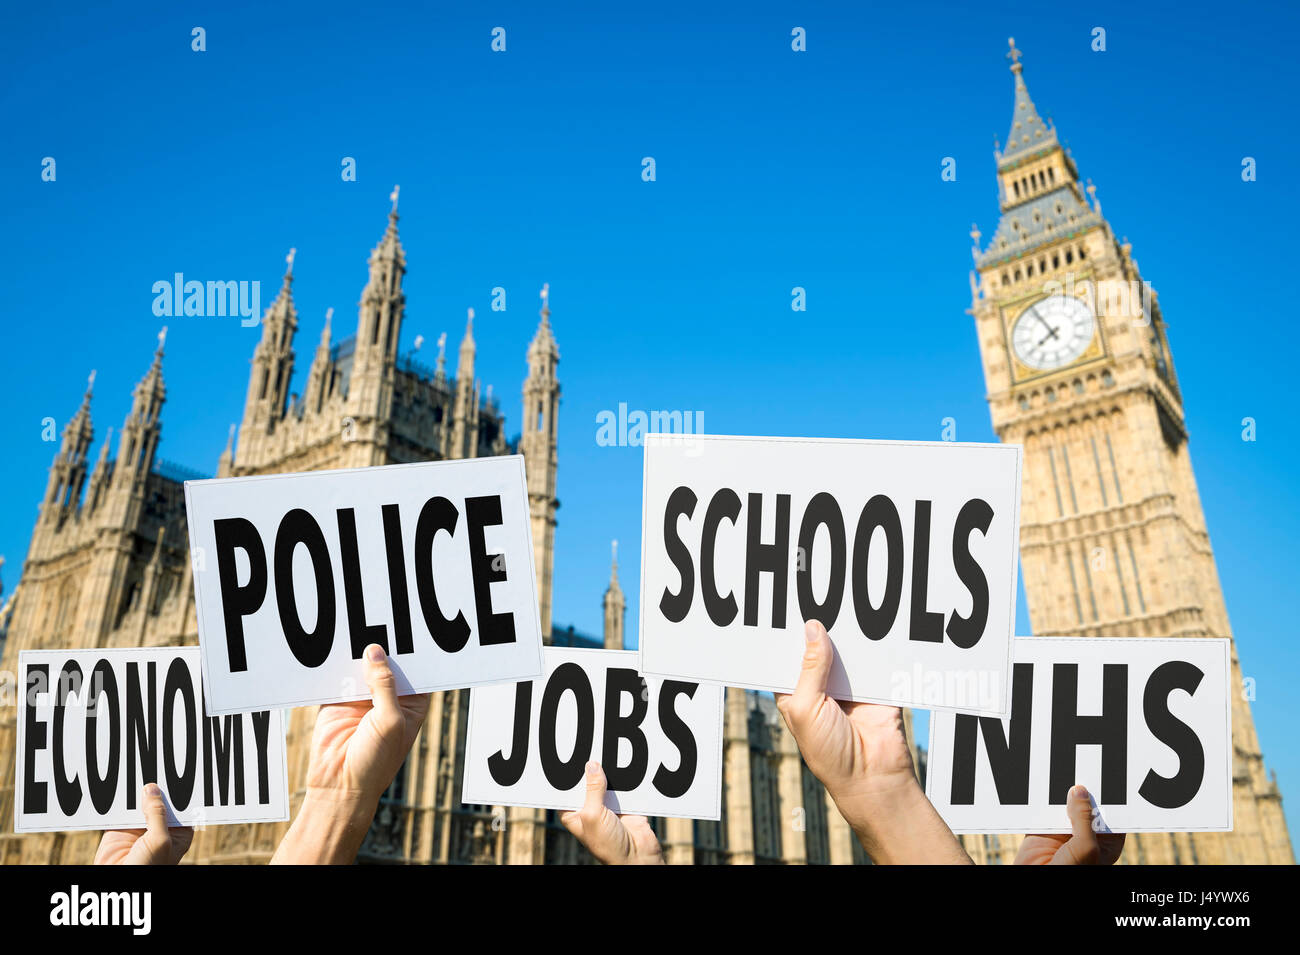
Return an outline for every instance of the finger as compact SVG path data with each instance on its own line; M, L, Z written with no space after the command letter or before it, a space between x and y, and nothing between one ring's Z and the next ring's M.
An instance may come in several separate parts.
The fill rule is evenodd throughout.
M778 706L791 722L792 731L808 717L815 713L824 699L833 657L833 647L821 622L810 620L805 625L805 649L796 686L792 694L777 696Z
M605 809L605 799L607 788L607 779L603 769L598 762L588 761L585 768L586 772L586 784L584 800L581 815L584 820L594 822L602 816Z
M568 831L580 840L582 840L583 834L583 829L581 817L579 811L567 811L561 813L560 819L562 823Z
M169 861L171 846L171 837L167 823L166 805L162 790L157 784L149 783L143 788L142 805L147 827L141 839L150 857L143 861L149 864L164 864Z
M377 644L370 644L364 651L364 677L373 699L374 715L381 727L391 728L404 724L397 693L396 680L384 649Z
M1088 791L1081 785L1075 785L1069 792L1067 798L1067 814L1071 824L1072 835L1070 839L1054 857L1052 861L1059 864L1094 865L1100 860L1100 850L1097 835L1093 828L1093 811Z

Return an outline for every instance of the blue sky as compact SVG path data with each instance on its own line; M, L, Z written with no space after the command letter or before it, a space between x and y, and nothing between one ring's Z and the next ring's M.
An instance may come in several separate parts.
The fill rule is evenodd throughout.
M151 284L181 271L191 278L261 280L266 304L294 246L300 356L309 355L330 305L338 334L351 333L369 251L382 233L392 184L402 183L402 234L409 261L403 348L446 331L454 354L468 305L477 308L478 373L501 397L515 433L526 346L537 323L537 288L550 282L562 385L555 619L598 633L612 537L620 538L630 635L637 622L641 450L596 444L596 415L619 407L700 412L709 433L937 439L944 417L956 419L959 440L992 440L969 304L970 223L990 235L998 219L992 141L1006 136L1013 102L1005 38L1015 35L1035 103L1054 123L1159 294L1185 396L1194 464L1245 673L1258 681L1255 714L1264 751L1288 798L1300 796L1300 696L1290 608L1298 567L1291 291L1297 210L1296 10L1260 3L1239 14L1185 4L1051 6L938 4L870 10L859 4L573 5L548 15L531 4L476 4L460 9L374 4L172 4L12 10L0 44L5 148L0 151L2 444L0 542L6 589L15 585L55 446L40 440L43 417L63 425L77 407L89 369L99 370L94 411L98 439L121 423L156 341ZM210 473L242 406L256 332L231 319L171 319L162 457ZM794 285L807 288L807 313L789 310ZM807 53L790 51L792 27L807 29ZM1258 181L1241 182L1242 157L1257 158ZM494 286L508 290L505 313L488 308ZM206 29L207 52L190 50L192 27ZM490 51L494 26L506 28L507 52ZM658 181L641 181L642 157L654 156ZM1258 441L1240 440L1245 416L1257 419ZM940 162L957 159L957 181L940 181ZM340 180L345 156L357 159L357 182ZM56 158L57 181L40 180L44 156ZM1094 26L1107 29L1106 52L1091 51Z

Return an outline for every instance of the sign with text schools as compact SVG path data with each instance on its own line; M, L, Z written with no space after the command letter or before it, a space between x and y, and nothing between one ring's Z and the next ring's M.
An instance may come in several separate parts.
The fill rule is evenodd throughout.
M541 635L523 458L517 455L356 469L185 482L207 710L212 715L272 707L288 707L368 698L361 657L367 644L381 644L391 657L401 695L534 677L541 671Z
M1068 790L1076 783L1085 785L1094 802L1094 829L1117 832L1192 832L1231 831L1233 823L1229 640L1224 639L1164 638L1015 638L1012 703L1009 720L948 713L932 713L926 794L955 833L1063 833L1071 831L1065 808Z
M640 646L642 673L788 693L796 683L804 647L804 620L817 619L827 628L837 651L827 690L834 698L1005 715L1010 642L1015 620L1021 448L1007 445L647 434L645 438Z
M589 759L602 763L609 785L605 803L616 812L713 820L720 819L724 688L639 676L635 652L547 647L544 672L540 680L475 688L471 693L462 797L468 805L520 806L565 810L581 808L585 793L585 764Z
M199 647L153 647L124 649L20 651L19 659L21 695L18 707L14 821L16 832L140 828L145 825L140 799L143 785L155 782L166 793L170 826L286 821L289 817L285 733L279 709L212 718L204 716Z

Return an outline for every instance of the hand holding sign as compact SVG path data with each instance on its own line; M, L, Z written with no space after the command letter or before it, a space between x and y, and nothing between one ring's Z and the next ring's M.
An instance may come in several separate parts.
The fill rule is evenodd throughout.
M840 702L827 695L826 688L836 652L823 626L815 620L805 623L806 648L794 694L776 694L777 704L810 770L821 780L872 859L878 863L957 864L971 861L926 798L915 774L898 707L867 703Z
M621 865L636 864L659 865L665 864L660 844L645 815L619 815L605 805L607 782L604 770L598 762L590 761L586 765L586 792L582 810L561 813L561 822L588 850L599 861L607 865Z
M1112 865L1121 855L1125 841L1125 833L1097 832L1093 822L1094 812L1090 795L1083 785L1075 785L1068 794L1067 811L1072 829L1071 834L1053 834L1027 835L1014 862L1018 865L1061 864L1068 865Z
M380 796L396 776L428 712L429 694L398 696L395 675L381 647L372 644L364 650L364 674L374 702L358 701L320 706L312 739L303 805L272 860L273 864L349 863L354 859L377 808Z
M94 865L177 865L191 846L194 830L189 827L168 828L167 811L164 794L156 784L151 783L143 787L141 802L147 825L147 829L109 830L104 833L94 860Z

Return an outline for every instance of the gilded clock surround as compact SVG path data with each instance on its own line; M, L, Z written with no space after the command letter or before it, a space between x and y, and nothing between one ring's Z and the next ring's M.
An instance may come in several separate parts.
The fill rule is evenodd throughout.
M1077 292L1073 297L1083 301L1093 314L1094 322L1092 338L1083 351L1067 365L1054 369L1035 369L1020 360L1011 344L1013 330L1023 314L1036 304L1060 293L1047 293L1040 290L1028 294L1000 306L1007 363L1011 369L1014 383L1018 385L1072 372L1083 366L1106 357L1105 338L1102 318L1088 301L1087 291ZM1088 272L1081 275L1080 286L1086 289L1091 281L1092 275Z

